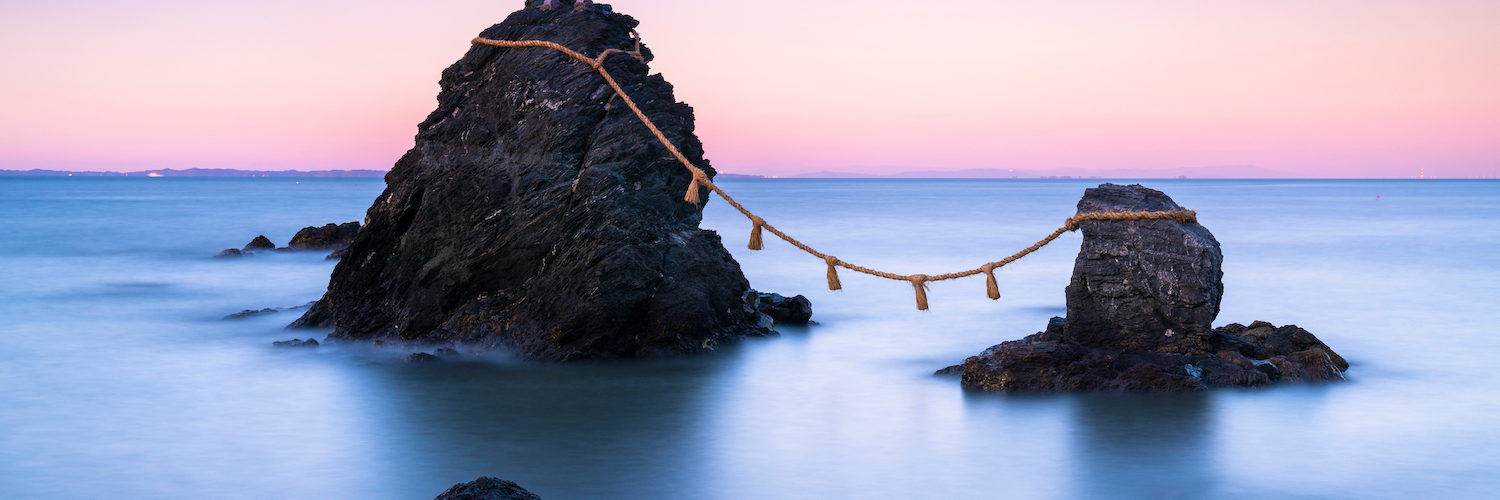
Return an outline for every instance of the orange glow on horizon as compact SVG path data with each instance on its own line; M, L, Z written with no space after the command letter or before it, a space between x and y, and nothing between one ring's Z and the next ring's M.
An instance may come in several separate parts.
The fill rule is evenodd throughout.
M639 30L658 58L652 66L674 83L678 98L693 105L708 156L719 171L784 176L813 171L893 172L936 169L1176 168L1215 165L1252 165L1302 177L1414 177L1422 167L1439 177L1500 177L1500 32L1500 2L1471 0L1434 2L1368 1L1209 3L1180 0L1125 3L956 2L930 7L906 1L816 2L772 0L752 3L672 1L614 2L615 8L643 20ZM13 48L0 54L0 169L137 170L160 168L386 169L410 146L416 126L433 107L439 72L468 49L468 39L521 5L521 0L409 2L377 1L210 3L179 0L43 2L22 0L0 4L0 43Z

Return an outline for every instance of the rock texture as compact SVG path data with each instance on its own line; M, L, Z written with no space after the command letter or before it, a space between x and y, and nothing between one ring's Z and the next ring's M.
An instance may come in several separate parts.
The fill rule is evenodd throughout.
M1067 318L1053 318L1045 330L1025 338L996 345L939 374L960 374L965 388L1010 392L1107 390L1130 391L1185 391L1224 386L1254 386L1282 382L1321 382L1342 380L1349 363L1310 333L1293 325L1278 327L1266 322L1212 328L1223 292L1220 245L1209 231L1198 223L1183 224L1170 220L1082 221L1083 241L1066 294ZM1078 205L1079 213L1106 211L1163 211L1181 208L1162 192L1139 186L1106 184L1087 190Z
M472 482L456 484L437 496L434 500L540 500L541 497L526 490L515 483L486 476L479 478Z
M420 124L415 144L386 176L387 187L367 212L367 220L335 269L326 295L293 326L333 327L333 339L503 347L532 359L559 360L637 356L699 351L744 335L770 333L758 325L759 315L740 299L749 285L715 233L698 228L702 209L681 199L691 178L593 70L549 49L476 46L443 73L437 109ZM524 9L480 34L491 39L553 41L587 54L636 46L630 34L636 20L601 7L579 11ZM615 78L687 157L713 174L694 133L692 109L674 98L671 85L630 55L616 54L605 63Z

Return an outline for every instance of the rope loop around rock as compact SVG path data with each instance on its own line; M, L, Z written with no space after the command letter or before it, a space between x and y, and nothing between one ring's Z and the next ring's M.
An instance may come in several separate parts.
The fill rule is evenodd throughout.
M1081 213L1067 218L1062 226L1032 245L1000 260L986 263L972 269L935 275L916 274L902 275L851 264L819 251L787 234L753 213L714 183L703 170L692 163L640 108L605 68L604 62L611 54L626 53L645 63L640 36L632 29L633 50L607 49L595 57L590 57L554 42L538 40L496 40L479 37L472 40L473 44L504 48L545 48L557 51L585 64L600 75L628 107L678 162L693 175L683 199L697 206L702 202L701 191L705 188L716 194L751 221L752 229L749 246L753 251L763 248L762 231L768 231L802 251L826 261L829 290L840 290L842 286L836 268L841 267L865 274L893 280L910 282L914 286L918 310L928 310L926 291L928 282L962 278L979 274L986 274L988 298L998 299L1000 295L994 272L1050 243L1065 233L1078 230L1084 221L1121 221L1171 220L1181 224L1197 223L1196 213L1191 210L1098 212Z

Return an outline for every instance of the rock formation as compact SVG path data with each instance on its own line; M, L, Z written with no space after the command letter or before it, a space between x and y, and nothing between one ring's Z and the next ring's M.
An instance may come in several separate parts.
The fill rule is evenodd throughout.
M437 496L434 500L540 500L539 496L528 491L513 482L485 476L479 478L472 482L456 484Z
M275 244L269 240L265 235L258 235L245 245L242 250L246 252L260 250L270 250L276 248Z
M345 248L352 242L360 227L360 222L348 222L341 224L330 223L320 227L316 226L305 227L297 232L288 243L288 248L292 250L337 250Z
M1082 390L1181 391L1220 386L1252 386L1280 382L1315 382L1341 380L1349 364L1310 333L1293 325L1278 327L1263 322L1212 328L1223 292L1220 245L1210 232L1200 224L1161 219L1132 221L1084 221L1079 225L1084 239L1066 292L1067 318L1053 318L1045 330L1020 340L1002 343L939 373L960 373L964 387L995 391L1078 391ZM1181 208L1162 192L1135 185L1106 184L1086 190L1077 212L1177 210Z
M812 316L812 307L809 299L802 295L787 297L777 293L763 293L752 289L746 291L743 295L744 302L768 317L776 324L804 324L809 322Z
M387 188L368 210L367 220L333 273L327 293L294 326L333 327L331 339L503 347L531 359L562 360L635 356L700 351L747 334L767 334L756 312L740 300L749 284L715 233L700 229L701 207L682 201L692 175L677 162L592 69L557 52L540 48L499 48L477 45L442 74L437 108L420 124L415 144L386 176ZM592 9L523 9L480 34L486 39L548 40L593 56L611 48L633 50L635 20L600 5ZM690 160L714 174L694 133L692 108L674 99L671 85L630 54L616 54L605 62L613 76ZM641 58L649 62L652 52L642 47Z

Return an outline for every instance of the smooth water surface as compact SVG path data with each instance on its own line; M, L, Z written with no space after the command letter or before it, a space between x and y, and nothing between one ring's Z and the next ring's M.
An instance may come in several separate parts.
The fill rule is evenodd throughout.
M534 364L505 359L425 365L401 363L404 351L328 345L313 350L275 349L269 343L309 333L282 330L298 310L229 321L223 316L244 309L300 306L320 296L333 265L318 254L278 254L223 261L210 256L262 233L281 245L301 226L359 219L384 185L377 179L0 178L0 498L429 498L452 484L487 475L511 479L546 498L1489 498L1500 490L1500 335L1500 183L1481 181L1146 181L1195 211L1224 246L1226 291L1219 323L1265 320L1305 326L1353 363L1347 384L1164 395L1002 395L965 392L955 379L930 375L993 344L1034 333L1059 314L1079 237L1074 233L998 273L1004 299L989 301L979 278L933 284L930 311L917 312L909 285L842 272L843 292L826 291L823 264L768 235L765 252L744 249L750 225L718 199L708 205L704 226L718 230L756 288L811 297L818 324L740 343L714 354L658 360L568 365ZM784 230L847 261L897 272L937 273L968 268L1025 247L1061 224L1091 180L784 180L722 180L724 188Z

